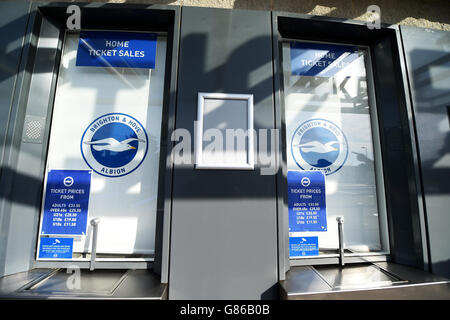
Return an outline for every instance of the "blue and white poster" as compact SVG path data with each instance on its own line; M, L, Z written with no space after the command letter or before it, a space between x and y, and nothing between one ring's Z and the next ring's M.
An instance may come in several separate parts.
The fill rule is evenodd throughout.
M100 175L113 178L122 177L131 173L137 169L145 159L148 149L148 136L144 126L138 120L131 116L123 113L110 113L98 117L87 126L82 136L80 145L82 156L88 166Z
M41 230L41 235L85 235L87 224L90 189L91 179L91 170L50 170L47 177L46 190L43 216Z
M312 236L310 237L290 237L289 240L290 257L307 256L315 256L319 255L319 251L318 236Z
M73 238L66 238L44 237L40 237L39 254L39 258L66 259L72 259L73 247Z
M358 58L358 50L356 46L339 45L301 42L292 42L290 48L291 64L292 75L323 77L332 77L342 70L343 70L351 63Z
M157 36L155 33L93 31L81 31L77 53L76 66L105 67L142 68L146 68L151 69L155 68Z
M304 232L327 231L327 227L325 183L325 175L320 171L288 171L288 197L289 219L289 232Z
M318 170L327 175L333 174L342 168L346 161L348 156L348 144L346 136L339 126L326 119L314 118L301 123L294 132L291 139L291 153L294 160L298 167L306 171Z

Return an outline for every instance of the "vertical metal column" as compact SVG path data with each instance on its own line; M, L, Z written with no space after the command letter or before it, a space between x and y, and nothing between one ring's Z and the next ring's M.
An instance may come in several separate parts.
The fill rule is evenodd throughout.
M100 218L95 218L91 220L90 224L92 225L93 229L93 234L92 247L91 254L90 267L90 271L93 271L95 268L95 264L97 245L98 225L100 222Z
M337 217L336 219L338 224L338 228L339 246L339 254L340 266L344 267L343 266L345 265L344 260L344 249L345 251L344 244L344 228L343 230L344 218L342 217Z

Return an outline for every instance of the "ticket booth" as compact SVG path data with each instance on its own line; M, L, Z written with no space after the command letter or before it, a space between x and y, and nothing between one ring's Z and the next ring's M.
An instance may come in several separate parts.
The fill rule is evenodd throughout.
M27 298L253 299L440 298L449 296L449 280L428 272L427 216L422 201L422 183L411 99L400 32L396 25L370 30L364 23L271 11L232 10L154 5L89 3L80 5L81 29L67 28L67 3L31 3L8 26L22 41L9 41L21 52L11 90L11 102L2 161L0 210L3 241L0 245L0 296Z
M404 64L398 27L384 27L374 31L364 24L325 20L311 22L308 17L277 12L273 14L274 56L276 61L274 74L276 87L279 91L276 110L280 113L278 124L284 133L282 142L283 174L279 179L282 217L279 222L288 232L281 232L280 242L286 254L280 262L288 271L280 282L283 299L391 299L400 296L415 299L424 299L448 296L448 285L439 282L446 278L432 277L422 270L427 266L426 220L420 200L421 188L420 176L415 173L418 167L414 142L415 135Z
M23 127L21 140L16 142L20 152L17 161L17 169L25 176L35 177L37 183L28 186L16 178L12 193L21 194L32 205L25 209L13 202L9 208L13 220L24 214L16 239L7 240L16 257L10 258L9 269L32 269L34 280L21 287L18 292L26 296L93 296L138 297L159 299L167 297L167 279L167 262L161 262L168 257L162 254L164 245L163 229L168 227L166 199L170 199L170 166L166 166L169 131L174 119L169 116L174 105L173 90L176 66L177 27L180 12L177 8L130 6L125 13L113 6L89 5L82 9L82 30L70 30L67 26L66 4L48 5L33 4L27 31L26 75L29 85L27 93L22 97ZM80 286L69 291L66 285L69 278L79 276ZM34 234L24 235L23 228L28 225L38 232ZM24 257L30 244L34 253L30 260ZM24 189L39 186L40 192L27 193ZM141 290L134 287L136 281L147 283ZM33 211L39 213L30 220L25 216Z

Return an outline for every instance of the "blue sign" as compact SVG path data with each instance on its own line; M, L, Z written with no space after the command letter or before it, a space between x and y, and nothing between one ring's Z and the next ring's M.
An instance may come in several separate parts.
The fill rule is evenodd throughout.
M348 156L348 143L344 133L339 126L328 120L317 118L308 120L299 125L293 134L291 140L291 150L292 156L299 168L309 171L316 170L322 171L326 175L333 174L342 168Z
M119 32L94 31L81 31L79 42L76 62L76 66L107 67L140 68L155 68L157 35L155 33Z
M291 62L292 75L323 77L331 77L340 71L344 69L351 63L358 58L357 47L353 46L312 43L298 42L291 42L290 48Z
M49 170L47 178L46 191L41 234L70 235L84 235L86 232L89 200L91 177L91 170Z
M109 113L95 119L85 130L81 138L80 146L82 155L88 166L98 174L107 177L115 178L124 176L131 173L137 169L144 160L148 150L148 137L145 128L138 120L131 116L123 113Z
M290 257L303 256L315 256L319 255L318 235L311 237L290 237L289 239Z
M289 232L304 232L327 231L326 205L325 200L326 196L325 191L325 177L323 173L319 171L288 171L288 198L289 220Z
M49 238L45 237L41 237L40 239L39 254L39 258L47 258L68 259L72 259L73 247L73 238L55 238L51 237Z

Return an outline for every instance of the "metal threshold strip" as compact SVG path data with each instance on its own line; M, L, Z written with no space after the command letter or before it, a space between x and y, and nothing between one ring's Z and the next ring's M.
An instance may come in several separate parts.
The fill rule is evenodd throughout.
M286 280L280 281L281 291L281 298L290 300L341 299L393 300L402 299L450 299L450 280L418 269L388 262L347 265L343 267L336 265L324 265L292 267L286 275Z
M128 275L129 270L103 270L100 272L93 272L84 269L79 271L79 279L76 279L76 273L68 273L63 269L56 269L45 277L40 279L37 281L29 284L20 291L24 293L42 294L54 296L64 295L75 296L84 295L88 296L92 295L97 296L112 296L121 283L125 280Z
M408 281L388 272L375 264L368 265L352 265L343 267L329 266L317 266L312 269L334 290L361 289L373 288L390 286L407 283Z
M167 284L162 284L159 276L149 269L98 269L91 271L88 269L67 270L63 268L56 269L36 269L0 278L0 298L19 299L129 299L162 300L167 299Z

